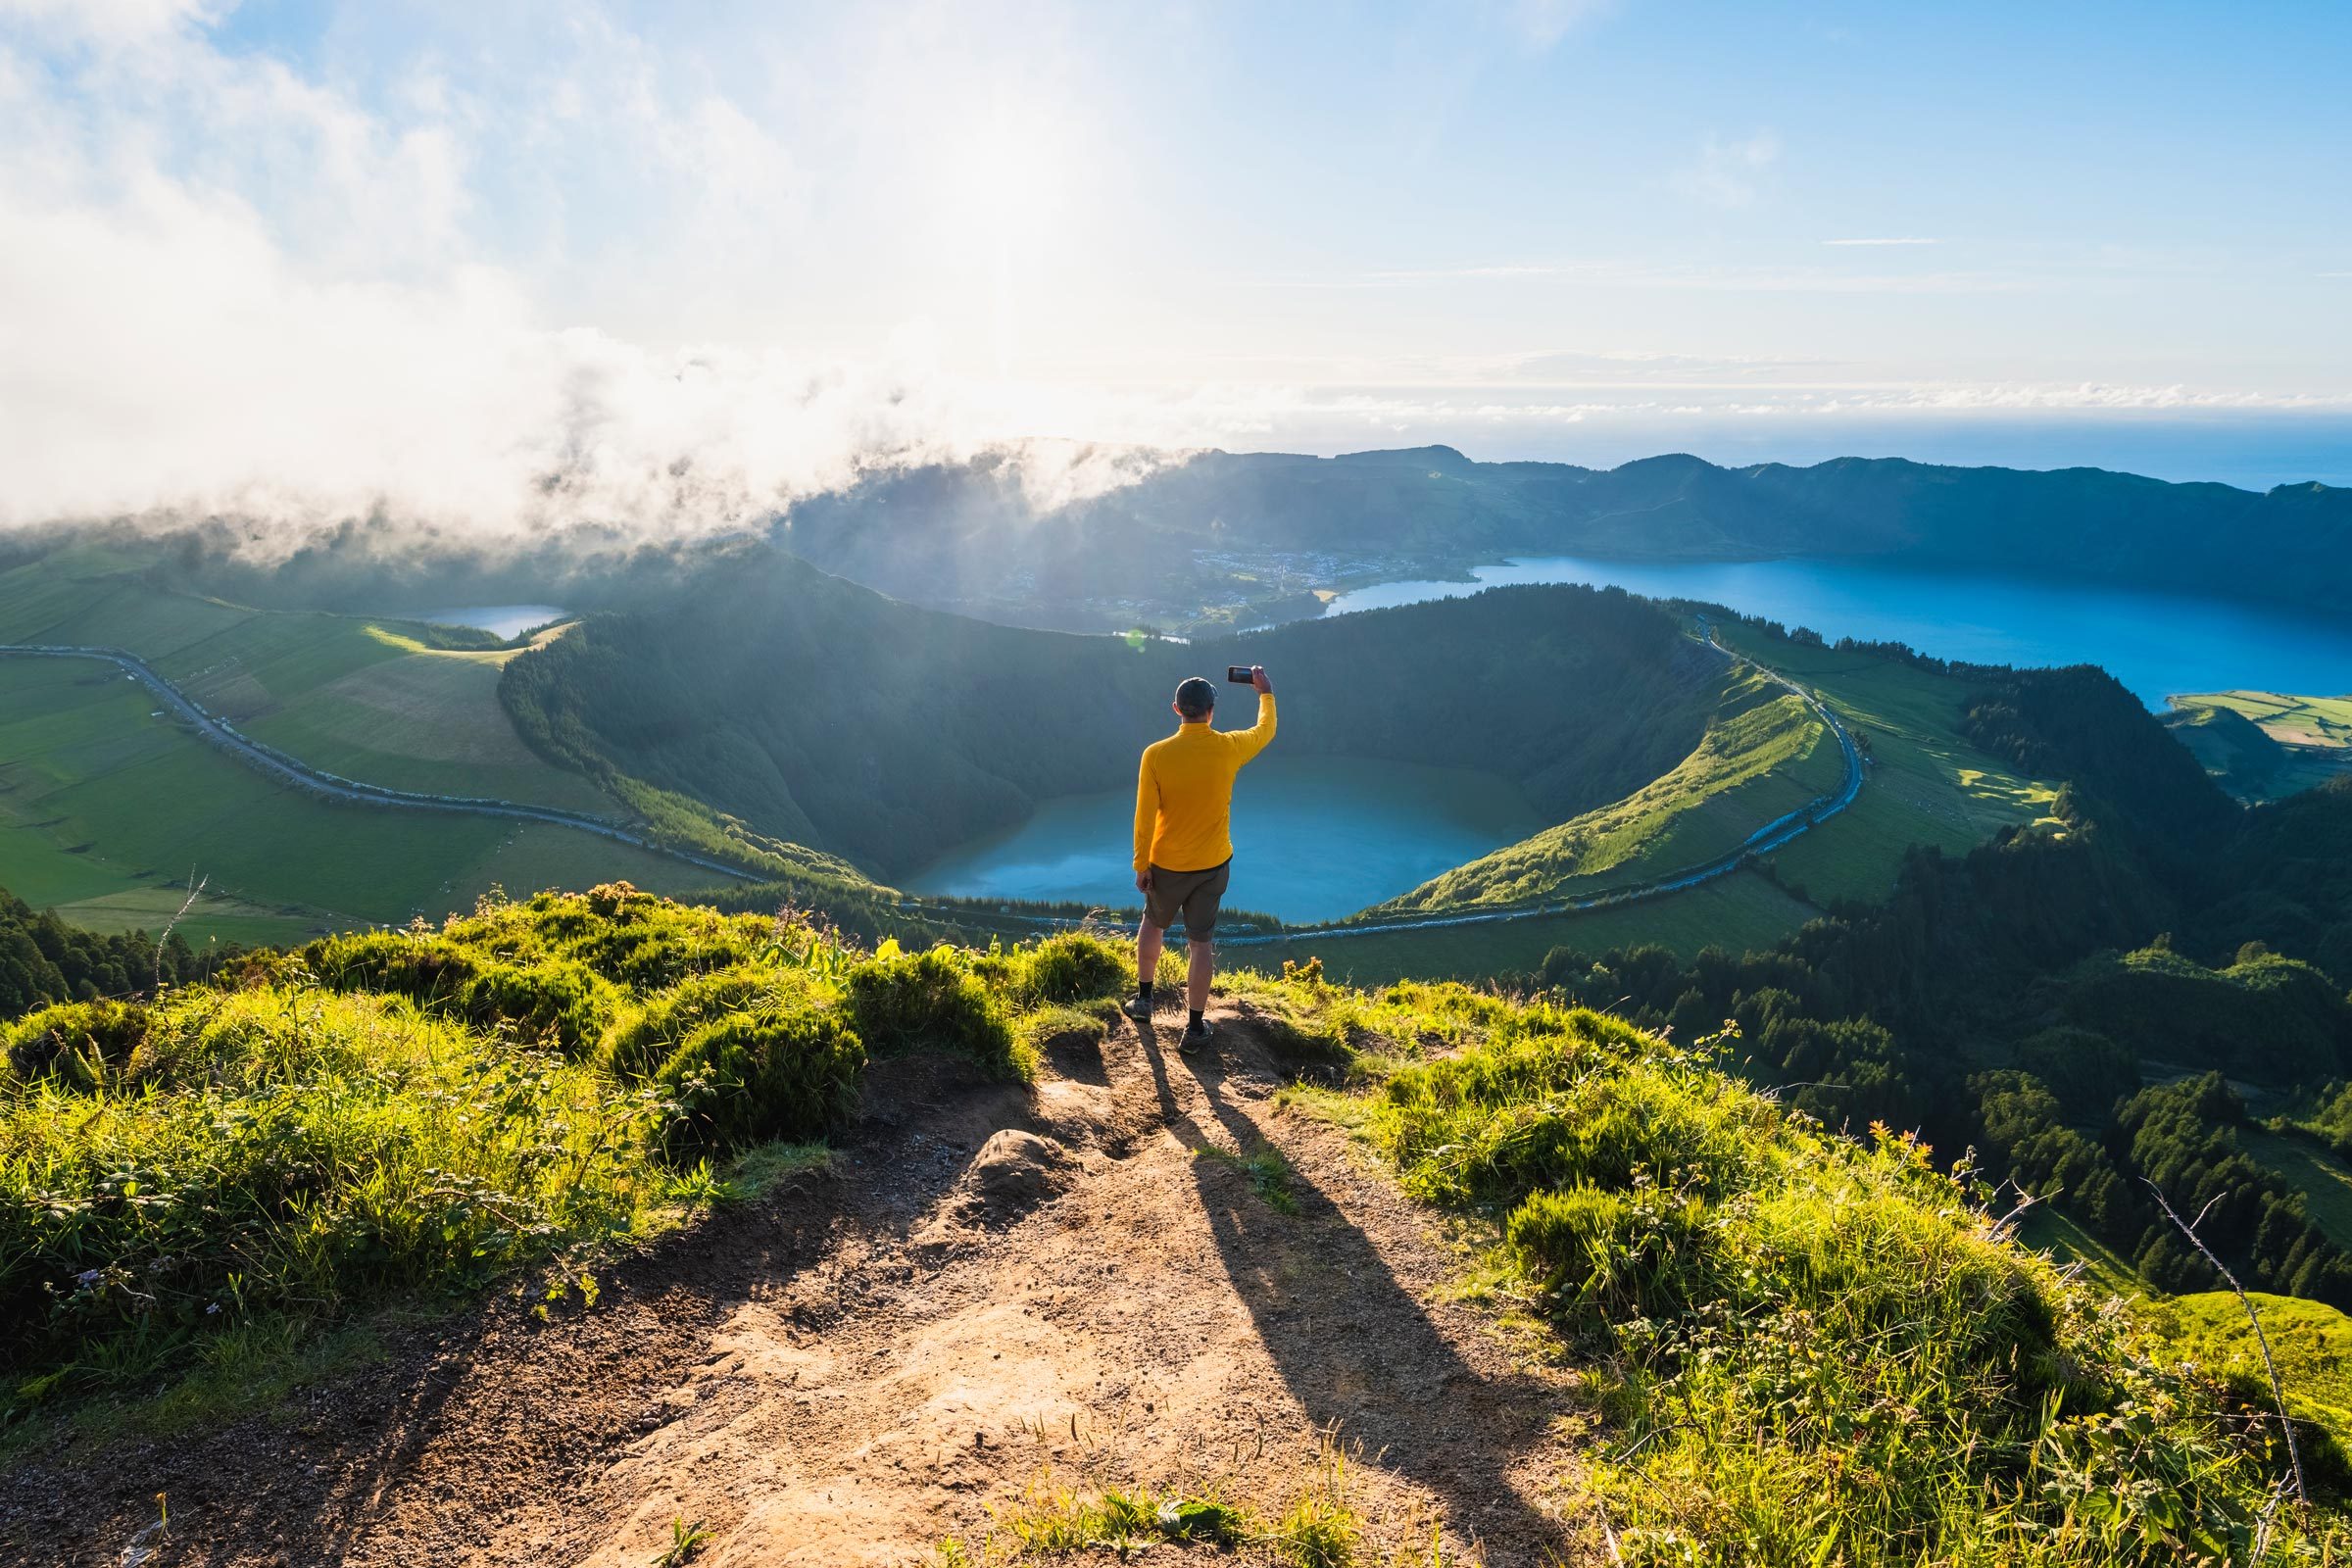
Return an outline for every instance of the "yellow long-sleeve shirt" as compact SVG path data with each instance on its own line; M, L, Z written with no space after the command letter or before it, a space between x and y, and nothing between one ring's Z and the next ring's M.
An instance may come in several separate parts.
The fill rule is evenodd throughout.
M1272 693L1260 693L1255 726L1244 731L1217 731L1209 720L1183 723L1175 734L1145 749L1140 766L1134 828L1134 867L1139 874L1152 864L1173 871L1206 870L1231 858L1230 807L1236 773L1270 742L1276 733L1276 705Z

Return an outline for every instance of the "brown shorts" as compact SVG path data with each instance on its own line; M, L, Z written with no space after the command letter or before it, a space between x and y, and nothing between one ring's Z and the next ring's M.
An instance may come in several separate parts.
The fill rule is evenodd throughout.
M1173 925L1181 912L1188 941L1204 942L1211 938L1218 916L1222 898L1230 880L1231 859L1214 867L1197 871L1172 871L1154 865L1151 868L1152 884L1146 898L1146 919L1162 931Z

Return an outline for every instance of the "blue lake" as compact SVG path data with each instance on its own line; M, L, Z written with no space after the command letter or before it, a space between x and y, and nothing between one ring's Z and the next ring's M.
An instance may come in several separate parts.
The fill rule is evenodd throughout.
M2246 689L2331 696L2352 693L2352 622L2222 601L2093 585L2052 585L1963 573L1807 560L1659 564L1551 556L1475 568L1475 582L1407 581L1374 585L1334 598L1326 613L1341 613L1463 595L1503 584L1572 582L1612 585L1652 597L1701 599L1837 638L1902 642L1928 655L1976 662L2033 665L2099 663L2154 709L2172 694Z
M520 604L516 605L476 606L436 610L405 617L433 623L471 627L486 630L501 638L512 638L523 631L564 617L567 612L557 606Z
M1286 757L1270 752L1242 769L1234 802L1235 866L1226 904L1299 922L1335 919L1400 894L1466 860L1526 837L1544 825L1510 782L1477 771L1331 758ZM1130 862L1134 791L1125 790L1049 800L1020 827L961 847L900 885L911 892L934 895L1082 901L1114 907L1138 905Z

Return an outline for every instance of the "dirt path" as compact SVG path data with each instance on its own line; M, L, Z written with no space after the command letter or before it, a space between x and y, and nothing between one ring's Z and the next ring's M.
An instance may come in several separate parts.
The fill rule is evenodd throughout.
M154 1563L557 1564L645 1568L670 1544L672 1519L704 1522L713 1534L696 1561L715 1565L915 1564L945 1536L978 1537L1044 1475L1066 1486L1227 1482L1229 1495L1277 1509L1311 1468L1327 1432L1356 1453L1348 1493L1376 1542L1427 1544L1441 1522L1454 1562L1474 1548L1491 1565L1543 1563L1568 1546L1553 1509L1576 1397L1569 1378L1513 1352L1477 1311L1437 1303L1453 1256L1340 1131L1273 1102L1281 1079L1255 1029L1228 1013L1214 1053L1198 1061L1172 1051L1173 1029L1058 1042L1034 1096L977 1083L937 1061L889 1064L876 1072L870 1125L828 1177L748 1214L716 1218L613 1285L598 1311L541 1330L509 1307L383 1380L392 1396L332 1395L285 1426L254 1422L200 1458L147 1449L107 1460L125 1499L172 1486L172 1548ZM0 1543L39 1547L39 1535L20 1537L27 1476L0 1484ZM74 1560L111 1562L143 1515L131 1502ZM1272 1146L1288 1166L1273 1180L1235 1158Z

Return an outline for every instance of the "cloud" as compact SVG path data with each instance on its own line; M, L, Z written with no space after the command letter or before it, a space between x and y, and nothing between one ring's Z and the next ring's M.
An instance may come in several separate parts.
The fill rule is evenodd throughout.
M1943 240L1927 237L1859 237L1826 239L1821 242L1824 246L1838 247L1891 247L1932 246L1941 244Z
M168 31L224 8L221 0L0 0L0 22L19 24L53 36L115 46L129 44Z
M487 541L691 537L738 528L875 465L960 459L1004 444L1058 411L1047 400L947 374L919 327L856 358L797 353L753 340L653 344L565 319L528 273L475 237L481 155L496 137L550 127L485 120L495 111L429 80L409 81L396 106L368 105L260 55L231 57L210 46L200 6L123 1L84 8L0 0L0 525L108 516L240 516L267 551L357 514ZM676 186L660 230L628 244L651 279L666 250L733 257L767 232L792 233L801 168L749 115L708 85L672 95L617 37L603 41L584 93L651 182ZM1125 481L1156 459L1041 442L1016 451L1012 466L1044 506ZM563 116L565 101L552 92L529 116ZM99 35L125 48L85 49Z
M1672 183L1686 195L1728 210L1752 205L1760 192L1765 172L1778 162L1782 150L1778 138L1768 130L1761 130L1745 138L1727 141L1711 133L1700 146L1695 162L1677 172Z
M1539 51L1550 49L1575 28L1615 9L1614 0L1505 0L1503 16L1507 24L1527 46Z

